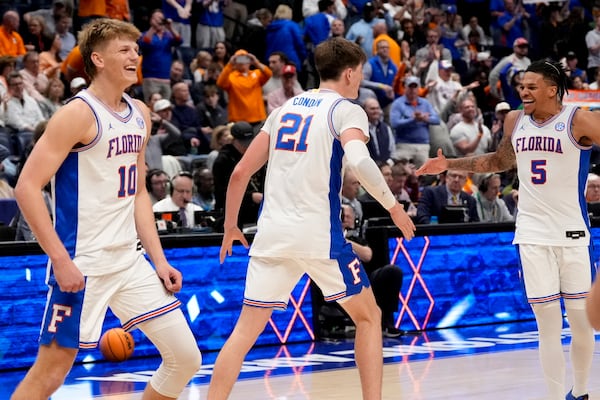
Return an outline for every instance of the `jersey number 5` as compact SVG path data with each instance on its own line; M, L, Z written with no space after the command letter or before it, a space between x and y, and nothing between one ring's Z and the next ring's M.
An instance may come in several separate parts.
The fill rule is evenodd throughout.
M118 197L122 198L126 196L132 196L136 194L137 172L137 164L133 164L128 167L124 166L119 167L118 172L120 180L119 188L118 193Z
M281 125L282 125L278 132L275 147L276 150L282 150L298 152L306 152L307 148L307 137L309 128L312 121L313 115L310 115L305 118L298 114L288 113L283 115L280 121Z
M546 169L546 160L531 160L531 170L532 174L531 181L534 184L542 184L546 183L547 178Z

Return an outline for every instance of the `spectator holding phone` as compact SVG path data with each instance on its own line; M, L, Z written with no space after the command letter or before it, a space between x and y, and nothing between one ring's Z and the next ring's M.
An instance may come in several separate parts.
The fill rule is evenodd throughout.
M229 120L234 122L245 121L255 126L261 123L266 119L266 112L262 95L262 86L272 77L272 72L269 67L263 64L252 54L245 50L241 49L236 51L224 68L217 81L217 85L228 93L229 97L228 110ZM249 69L253 65L255 69Z
M170 74L173 48L179 46L182 42L180 35L176 32L172 26L172 20L165 18L162 10L155 10L150 17L150 28L144 32L138 42L143 59L142 58L143 90L144 100L147 101L152 93L157 92L161 93L163 98L168 99L171 97Z

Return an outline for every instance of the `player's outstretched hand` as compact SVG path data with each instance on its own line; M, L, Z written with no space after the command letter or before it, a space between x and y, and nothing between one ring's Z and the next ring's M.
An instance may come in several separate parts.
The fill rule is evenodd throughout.
M220 251L220 262L222 265L227 255L231 256L232 250L233 242L237 240L240 241L247 249L249 246L247 240L240 229L237 226L233 227L224 229L224 234L222 244Z
M395 203L397 204L389 210L390 215L394 223L401 231L403 236L406 240L410 240L414 237L415 233L415 226L413 222L404 209L403 205L399 203Z
M448 169L448 162L446 158L443 154L441 149L438 149L436 158L431 158L426 161L420 168L416 170L416 175L438 174Z
M156 271L163 284L168 291L172 293L176 293L180 291L182 287L182 275L180 271L174 268L170 264L165 266L157 266Z

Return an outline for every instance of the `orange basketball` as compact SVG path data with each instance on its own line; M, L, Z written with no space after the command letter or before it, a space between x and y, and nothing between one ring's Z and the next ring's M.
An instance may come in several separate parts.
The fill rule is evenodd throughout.
M131 356L134 350L134 340L130 333L127 332L121 328L112 328L105 332L102 336L99 344L100 350L104 357L107 361L120 362L126 360Z

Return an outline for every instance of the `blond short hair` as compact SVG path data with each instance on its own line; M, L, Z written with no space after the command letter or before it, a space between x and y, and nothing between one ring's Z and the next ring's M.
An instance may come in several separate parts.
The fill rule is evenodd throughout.
M85 25L78 35L78 41L80 50L83 60L86 74L90 77L91 81L97 74L97 69L91 58L92 53L102 47L108 42L115 39L129 39L136 41L141 36L141 32L133 25L127 22L113 19L101 18L93 21Z

